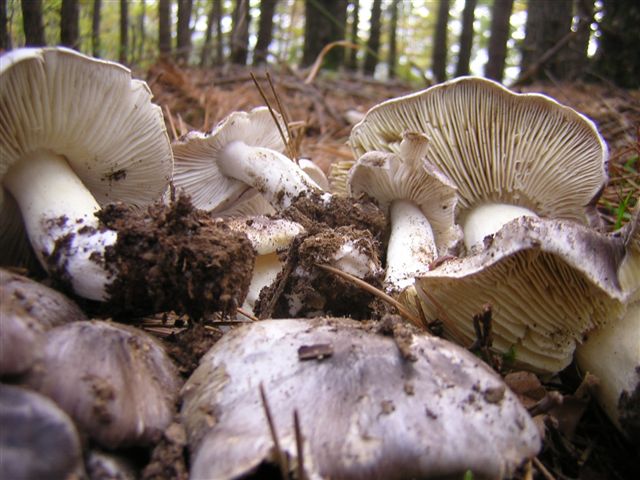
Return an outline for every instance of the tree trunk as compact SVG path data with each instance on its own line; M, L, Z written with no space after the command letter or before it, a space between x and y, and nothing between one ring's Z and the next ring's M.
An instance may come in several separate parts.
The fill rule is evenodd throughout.
M205 32L205 39L202 47L200 59L200 66L205 67L209 64L210 52L212 41L213 27L216 21L215 16L215 2L213 2L208 13L207 18L207 22Z
M378 59L380 43L381 17L381 0L373 0L371 11L370 26L370 33L368 38L363 70L366 75L374 75Z
M92 21L92 34L91 38L92 50L92 55L98 59L101 55L100 34L101 12L101 0L94 0L93 4Z
M477 0L465 0L465 4L462 16L462 28L460 36L460 44L459 53L455 76L461 76L468 75L470 71L469 67L473 43L474 31L473 25L475 17L475 9L477 4Z
M573 80L583 76L589 65L588 50L591 32L591 25L594 19L594 0L575 0L575 14L578 19L575 36L568 42L568 50L566 54L566 79Z
M445 81L447 76L446 72L447 56L447 36L449 16L449 0L440 0L437 22L434 37L434 42L432 62L432 71L436 82L441 82Z
M359 45L358 25L359 21L359 0L351 0L352 10L352 19L350 33L350 41L355 45ZM354 71L358 71L357 55L358 51L355 47L348 50L348 55L347 59L346 64L347 69Z
M128 0L120 0L120 33L119 56L119 62L125 64L127 63L128 53Z
M42 4L41 0L30 0L28 1L22 1L21 4L23 19L23 27L25 35L25 46L42 46L46 45L42 11Z
M526 72L540 60L544 54L548 52L566 36L571 32L572 14L572 0L556 0L552 2L541 2L537 0L529 0L525 28L526 35L523 44L522 52L521 71ZM535 73L530 75L529 79L540 80L548 77L562 79L566 77L566 57L562 54L568 52L567 44L552 57Z
M233 13L232 23L231 48L230 60L233 64L246 65L248 54L249 26L251 21L249 0L236 0L236 4Z
M12 46L11 38L9 34L8 22L7 7L7 0L0 0L0 50L10 50Z
M60 44L77 50L79 46L79 7L78 0L62 0L60 14Z
M488 61L485 66L485 77L501 82L503 79L507 49L507 42L510 32L510 21L513 5L513 0L495 0L492 11L489 46L488 49ZM539 2L548 5L555 2Z
M159 32L158 42L160 55L161 57L170 55L172 50L171 45L171 0L159 0L158 4Z
M146 12L146 0L141 0L140 12L137 18L137 29L139 32L139 38L136 50L136 54L138 61L143 60L144 56L145 47L146 39L145 22Z
M388 64L388 75L390 79L396 78L397 54L397 32L398 16L399 0L392 0L390 7L389 47Z
M176 56L177 60L184 63L188 63L191 49L191 32L189 27L191 18L192 8L192 0L178 0L178 9L177 13L178 17L177 26L177 31Z
M598 50L596 56L596 71L601 75L611 80L620 86L626 88L640 88L640 55L638 55L638 45L640 45L640 6L636 0L603 0L603 17L599 24L601 35Z
M222 28L222 0L214 0L214 4L216 23L216 65L223 65L224 61L223 37Z
M315 0L305 0L305 20L303 56L301 66L305 67L313 64L323 47L328 44L345 38L345 29L347 0L326 0L322 2ZM324 58L323 66L328 69L336 69L341 65L345 53L339 49L333 49Z
M277 0L261 0L260 5L259 27L257 41L254 51L253 65L258 65L266 62L267 60L269 45L271 44L273 31L273 19Z

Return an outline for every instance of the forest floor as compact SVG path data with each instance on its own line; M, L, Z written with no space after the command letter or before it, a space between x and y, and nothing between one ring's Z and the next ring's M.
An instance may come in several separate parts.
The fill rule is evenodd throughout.
M623 479L640 478L639 451L621 436L589 397L589 385L582 382L572 365L560 375L535 386L527 385L520 393L525 397L537 388L544 392L559 391L565 398L564 406L547 418L545 443L542 451L525 478ZM352 126L349 120L362 114L381 101L424 88L397 82L383 83L355 75L335 73L319 75L306 81L303 73L283 69L270 71L273 86L297 136L295 142L299 156L311 158L328 173L333 163L354 158L346 143ZM610 182L600 199L599 210L611 231L628 221L628 213L640 196L640 91L627 91L605 84L574 83L570 84L533 84L516 90L545 93L591 118L599 128L610 149ZM146 77L155 97L155 102L162 106L171 140L191 130L209 131L219 121L233 111L249 109L266 104L252 78L253 73L275 109L281 110L265 77L265 70L230 67L212 69L182 68L170 63L157 63L146 72ZM147 478L157 478L147 469ZM209 334L209 343L218 337Z

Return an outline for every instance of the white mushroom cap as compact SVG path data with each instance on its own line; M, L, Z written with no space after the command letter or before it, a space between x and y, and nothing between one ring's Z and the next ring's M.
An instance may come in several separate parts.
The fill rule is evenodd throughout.
M272 205L287 204L291 196L310 190L319 190L314 181L291 160L282 154L285 148L283 140L267 107L259 107L247 112L233 112L217 125L210 134L191 132L174 143L175 169L174 180L175 186L191 196L194 206L209 211L217 212L226 210L250 189L254 188L265 196Z
M571 362L575 346L588 331L622 317L627 296L620 287L616 272L625 251L621 237L602 235L587 227L568 221L524 217L509 222L493 238L483 251L473 256L451 259L416 280L416 286L428 319L440 318L448 335L468 346L476 339L472 317L481 312L484 303L492 306L493 346L500 353L514 351L516 364L539 372L558 372Z
M152 93L145 82L131 78L131 71L117 63L91 58L69 49L59 47L53 48L13 50L0 58L0 178L4 177L10 166L32 152L39 150L47 150L63 156L100 205L118 200L133 205L146 205L158 199L166 189L172 174L173 162L169 141L160 107L151 103Z
M395 339L368 331L360 323L344 319L286 320L255 321L224 336L205 356L183 389L182 419L187 431L192 461L191 478L238 478L252 471L263 461L274 462L273 445L258 388L263 385L281 449L290 457L297 457L292 415L297 411L303 441L305 474L309 479L330 478L352 479L363 478L405 479L410 478L461 478L467 469L482 478L509 478L521 463L537 453L541 443L538 431L528 414L500 377L470 352L441 339L408 332L406 340L408 352L404 358Z
M361 122L353 128L349 142L357 157L369 151L383 151L398 152L404 131L423 132L429 140L428 158L457 186L460 199L457 207L461 225L470 210L485 203L502 203L526 208L541 217L561 218L588 224L596 218L595 203L607 180L606 163L608 156L606 145L592 122L584 116L546 96L535 94L514 94L494 81L473 77L462 77L413 94L386 101L372 108Z
M9 191L16 201L30 241L40 262L50 273L69 281L77 294L96 300L105 300L105 286L109 279L100 261L106 247L115 242L116 232L100 229L95 214L103 203L118 201L139 206L148 204L162 196L167 187L172 172L173 158L160 107L152 104L150 90L144 82L131 79L130 71L118 64L90 58L65 48L17 49L0 58L0 181L4 190L0 198L2 215L1 228L10 235L3 235L1 242L17 255L21 254L15 247L15 213L7 200ZM65 252L54 252L64 243Z

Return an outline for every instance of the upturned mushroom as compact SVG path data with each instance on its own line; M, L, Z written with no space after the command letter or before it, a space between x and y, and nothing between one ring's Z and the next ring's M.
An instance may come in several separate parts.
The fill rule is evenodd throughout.
M237 329L224 336L202 359L200 365L183 388L182 421L186 427L191 455L190 478L238 478L255 472L264 463L278 465L278 458L287 458L292 471L298 466L309 479L331 478L352 479L461 478L468 470L481 479L510 477L525 460L537 454L541 441L537 428L524 408L498 375L471 353L444 340L415 333L408 329L396 339L375 333L375 326L344 319L286 319L257 322ZM272 419L274 434L270 434L267 408ZM293 415L299 418L299 431L297 435ZM261 400L262 385L266 401Z
M369 151L399 152L403 132L407 131L424 133L429 140L427 155L430 161L451 180L457 189L459 198L456 219L463 229L465 245L470 248L481 243L486 236L493 234L509 220L523 216L566 219L589 225L598 221L595 204L607 180L606 165L608 154L606 145L592 122L584 116L546 96L538 94L515 94L491 80L473 77L462 77L416 93L386 101L372 108L352 130L349 142L357 158Z
M0 181L3 190L0 208L4 216L11 207L6 199L9 194L16 200L32 247L40 262L50 274L69 282L77 295L94 300L106 300L106 286L112 279L104 266L104 250L116 242L117 232L101 228L95 214L104 203L118 201L138 206L149 204L165 193L172 171L172 154L160 107L151 103L151 93L145 82L131 79L131 72L119 64L90 58L66 48L16 49L0 57ZM14 237L16 222L3 220L2 247Z
M597 400L616 427L637 443L640 442L640 218L640 207L637 207L634 218L628 225L625 256L618 271L618 276L623 289L629 296L629 304L625 315L619 320L610 322L603 327L589 332L585 342L576 348L576 361L581 370L596 375L600 381L596 393Z
M263 195L268 202L278 210L288 207L300 194L310 192L323 193L319 186L291 159L282 154L284 143L267 107L259 107L247 112L233 112L223 120L208 134L193 131L176 141L172 146L175 159L174 184L191 196L196 207L213 212L224 211L242 198L255 194L254 190Z
M454 253L462 235L459 227L454 223L455 206L457 202L456 189L444 175L427 160L428 141L424 135L405 132L397 154L385 152L369 152L360 157L349 173L348 187L350 195L354 197L364 193L375 199L389 218L391 230L386 253L385 287L388 291L398 293L413 285L415 277L428 271L430 265L438 256Z
M576 346L587 332L615 321L624 314L628 294L621 288L617 272L625 250L623 239L618 235L601 234L588 227L566 220L554 220L531 217L522 217L507 223L490 239L486 240L484 250L472 256L446 259L442 264L417 278L416 285L427 320L441 319L448 336L465 345L470 345L477 339L472 320L486 303L492 307L493 346L496 351L513 356L517 365L540 372L558 372L571 362Z
M160 344L155 339L141 331L125 325L101 321L72 322L50 330L39 362L24 380L30 387L53 399L75 422L81 430L102 446L112 449L124 446L148 445L158 440L164 430L172 420L180 383L175 367Z

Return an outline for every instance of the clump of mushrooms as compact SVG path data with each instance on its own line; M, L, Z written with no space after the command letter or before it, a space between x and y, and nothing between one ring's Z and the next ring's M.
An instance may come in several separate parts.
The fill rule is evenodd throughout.
M538 430L526 411L497 374L471 353L443 340L406 331L401 340L383 336L357 322L344 319L287 320L258 321L228 333L207 353L183 389L182 419L187 431L192 462L191 478L236 478L254 472L264 462L273 464L286 457L292 470L304 471L305 478L422 478L460 476L469 470L479 477L500 478L512 475L520 464L538 452L541 442ZM294 415L299 418L299 430L296 435ZM261 399L261 386L266 399ZM275 432L270 434L270 421Z
M369 151L388 151L398 153L404 131L424 133L428 139L427 158L452 181L458 191L457 220L463 229L465 245L469 248L482 242L485 236L493 234L510 220L523 216L567 219L589 225L598 220L595 203L607 180L606 167L608 151L594 124L584 116L546 96L538 94L515 94L493 81L475 77L461 77L413 94L386 101L372 108L352 130L349 142L357 157Z
M149 204L163 195L172 173L172 154L160 107L151 103L151 93L145 82L131 79L131 72L119 64L90 58L65 48L15 49L0 58L0 180L2 187L0 211L14 219L18 216L7 200L9 194L16 200L32 247L41 264L52 275L69 282L76 294L94 300L106 300L106 287L112 279L104 264L104 249L116 242L117 232L101 228L94 214L107 202L119 201L138 206ZM2 247L16 253L15 239L20 233L15 222L3 219Z
M50 330L39 362L24 380L29 386L51 398L72 417L80 429L101 445L111 449L123 446L146 445L156 442L172 419L180 383L175 367L160 344L155 339L141 331L125 325L101 321L72 322Z

